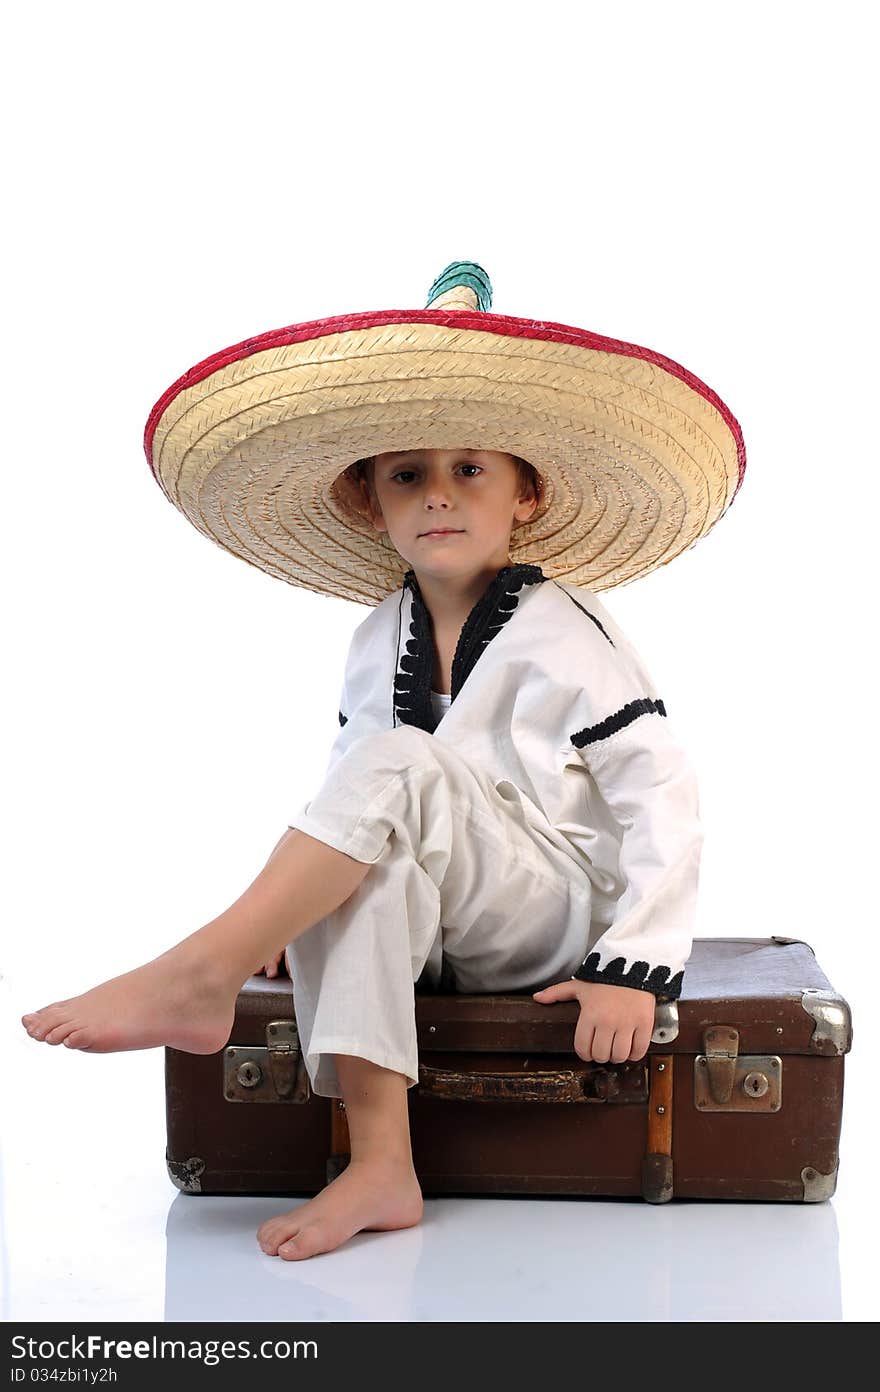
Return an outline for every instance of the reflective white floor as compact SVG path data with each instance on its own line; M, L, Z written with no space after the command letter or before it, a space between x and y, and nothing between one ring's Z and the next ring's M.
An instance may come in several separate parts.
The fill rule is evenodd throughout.
M679 1202L655 1206L638 1200L495 1198L428 1199L422 1225L396 1233L359 1233L339 1250L295 1264L268 1257L256 1245L255 1232L261 1221L306 1199L186 1196L171 1186L164 1165L163 1050L94 1057L34 1044L21 1029L4 992L3 1050L6 1066L2 1174L2 1318L6 1321L91 1320L480 1321L637 1320L804 1321L874 1320L877 1316L873 1254L878 1246L872 1152L859 1118L871 1116L870 1095L861 1093L860 1058L850 1055L838 1191L830 1202L806 1205ZM865 1089L870 1087L870 1060L864 1061Z

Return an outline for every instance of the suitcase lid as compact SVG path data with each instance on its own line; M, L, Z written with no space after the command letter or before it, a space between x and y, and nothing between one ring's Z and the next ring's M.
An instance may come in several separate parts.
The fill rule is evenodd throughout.
M658 1004L653 1053L703 1053L706 1027L729 1024L739 1032L739 1053L806 1054L838 1055L850 1051L852 1039L851 1015L847 1002L836 992L819 965L812 948L804 940L775 936L695 938L685 969L681 997L669 1004ZM469 994L435 993L418 988L414 995L419 1051L571 1053L579 1009L576 1000L547 1006L532 1000L530 992ZM265 1022L294 1015L291 979L252 976L239 994L231 1043L256 1044L265 1042Z

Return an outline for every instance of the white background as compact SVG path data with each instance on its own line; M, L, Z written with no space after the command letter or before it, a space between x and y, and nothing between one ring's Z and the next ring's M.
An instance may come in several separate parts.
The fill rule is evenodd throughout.
M603 599L648 664L699 773L705 837L697 934L804 937L854 1013L839 1184L831 1205L701 1207L750 1242L733 1305L702 1316L698 1290L685 1318L799 1318L749 1307L749 1272L793 1242L805 1251L779 1284L806 1292L817 1247L824 1281L843 1295L818 1318L875 1319L874 1023L877 1017L877 682L876 226L869 207L877 127L866 7L856 4L483 5L188 3L21 6L7 22L4 359L3 1014L5 1118L2 1316L6 1319L188 1318L194 1306L171 1302L165 1219L179 1197L165 1176L162 1050L98 1057L29 1041L18 1016L151 959L225 909L257 875L291 815L316 789L334 733L347 640L366 609L283 584L221 551L169 504L148 471L141 439L151 405L189 366L248 335L348 311L423 307L431 281L453 259L476 259L491 275L496 312L573 324L664 352L716 390L743 426L747 476L731 511L689 553ZM249 1312L245 1271L269 1268L291 1318L386 1318L381 1302L340 1315L333 1273L359 1259L365 1293L411 1244L436 1234L370 1234L320 1267L328 1299L313 1306L315 1263L273 1263L252 1236L278 1199L215 1207L225 1242L205 1214L190 1218L192 1253L212 1240ZM566 1214L588 1241L602 1205L503 1205L460 1203L461 1247L486 1219L512 1245L527 1211L552 1278L572 1290L544 1213ZM646 1205L633 1231L633 1260L651 1261L658 1211ZM661 1219L682 1263L693 1259L671 1204ZM433 1318L446 1318L451 1285L436 1266ZM595 1318L587 1297L570 1314L545 1318ZM497 1317L475 1297L469 1318ZM405 1292L392 1318L411 1318Z

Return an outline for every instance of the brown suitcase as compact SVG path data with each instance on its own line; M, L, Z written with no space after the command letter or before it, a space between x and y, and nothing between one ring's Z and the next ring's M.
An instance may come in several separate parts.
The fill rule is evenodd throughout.
M541 1006L528 993L465 995L414 988L421 1080L408 1093L414 1166L424 1195L483 1194L634 1196L656 1203L675 1198L822 1201L834 1194L838 1172L845 1056L852 1044L850 1009L822 972L811 947L800 939L774 938L696 938L678 1001L658 1004L648 1055L638 1062L600 1064L581 1060L572 1049L578 1002ZM206 1057L166 1048L167 1165L173 1184L188 1194L315 1194L349 1161L344 1103L312 1094L299 1049L290 978L247 980L238 998L234 1026L226 1048Z

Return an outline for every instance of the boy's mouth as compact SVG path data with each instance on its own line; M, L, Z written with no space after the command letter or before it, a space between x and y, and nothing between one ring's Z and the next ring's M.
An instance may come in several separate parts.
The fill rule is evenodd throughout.
M425 537L432 537L447 536L461 534L461 529L442 528L421 534L419 534L420 538Z

